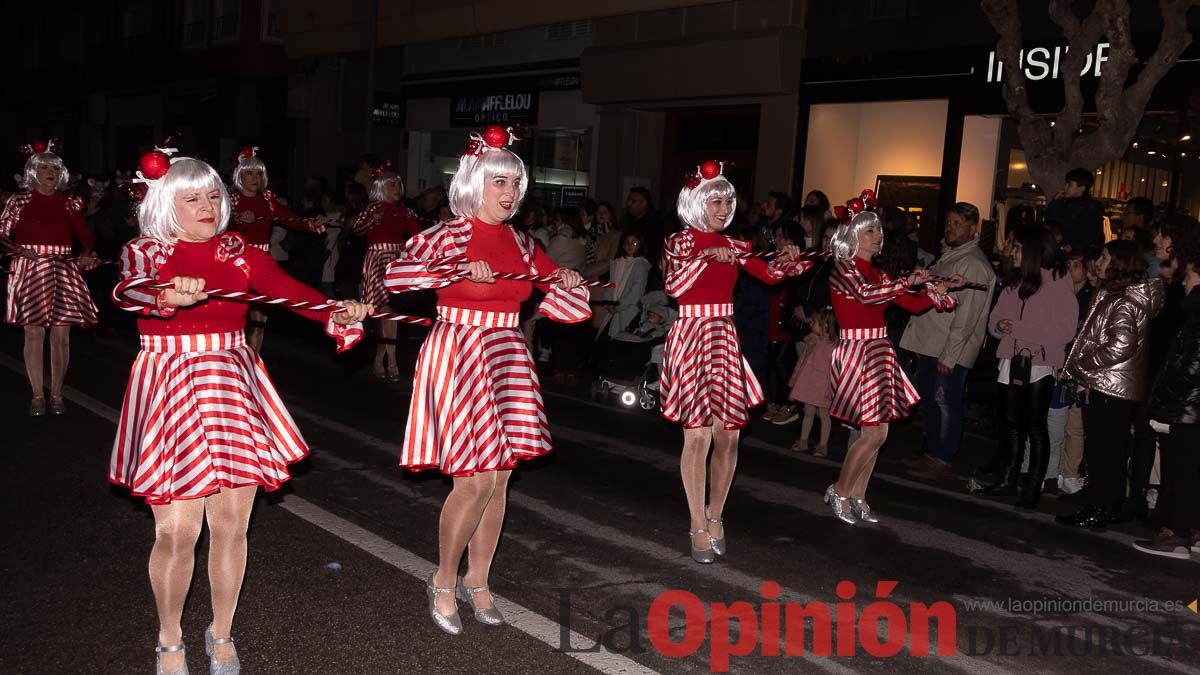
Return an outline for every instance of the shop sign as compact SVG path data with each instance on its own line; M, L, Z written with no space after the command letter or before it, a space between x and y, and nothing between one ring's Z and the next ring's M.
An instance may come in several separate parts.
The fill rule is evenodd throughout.
M1038 47L1020 51L1018 67L1023 69L1026 79L1036 81L1047 79L1059 79L1061 72L1061 67L1070 48L1066 46ZM1087 55L1081 76L1099 77L1101 73L1101 64L1108 60L1109 43L1101 42L1096 45L1094 50ZM998 83L1003 81L1003 62L998 59L996 50L988 52L987 83Z
M451 113L450 126L455 127L471 127L491 124L536 123L537 105L537 91L525 91L526 92L507 93L476 96L452 96L451 101Z
M587 187L563 187L561 190L560 207L576 208L580 207L587 198L588 191Z
M380 126L395 127L402 127L404 123L404 98L396 94L376 92L372 114L373 123Z

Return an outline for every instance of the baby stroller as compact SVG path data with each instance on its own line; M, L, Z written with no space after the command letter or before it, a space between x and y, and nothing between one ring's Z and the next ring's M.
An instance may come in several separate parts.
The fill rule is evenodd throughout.
M593 400L601 402L614 398L624 407L651 411L659 408L659 383L663 361L664 343L671 324L677 317L677 311L668 305L667 295L660 291L645 294L639 303L641 309L636 324L612 337L602 334L597 342L595 353L597 374L592 383L591 394Z

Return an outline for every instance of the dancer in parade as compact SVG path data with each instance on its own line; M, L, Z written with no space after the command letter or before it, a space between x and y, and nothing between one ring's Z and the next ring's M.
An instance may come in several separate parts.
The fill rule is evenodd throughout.
M830 415L861 428L861 436L850 445L837 482L828 487L824 499L837 517L847 523L878 522L864 496L879 452L888 435L888 422L907 417L910 409L920 398L900 367L886 329L884 312L892 302L913 314L935 308L939 311L953 310L955 302L947 291L962 284L961 278L933 283L929 272L921 269L895 281L872 262L883 247L883 228L879 217L869 209L876 207L874 191L866 190L834 211L841 222L830 245L837 262L830 280L832 303L839 330L839 340L833 355L833 400Z
M54 416L66 413L62 391L69 360L69 338L71 326L89 327L97 324L97 310L81 274L99 264L93 252L94 238L84 221L82 199L61 193L67 188L69 173L58 153L58 142L50 139L23 146L19 149L29 155L20 182L24 192L11 196L0 215L0 243L13 257L8 283L5 322L24 327L24 360L32 392L29 415L44 416L47 410L44 388L44 342L49 332L51 364L50 401L49 410ZM73 239L77 239L84 251L78 258L71 258Z
M749 409L762 403L764 392L741 353L733 319L733 291L740 267L771 285L808 270L814 262L800 259L800 249L793 245L783 247L769 263L761 257L747 257L751 245L721 233L732 220L736 209L736 191L723 174L723 164L709 160L700 165L697 173L687 176L678 198L678 216L686 228L666 239L662 260L666 291L679 301L679 316L667 336L661 382L663 416L684 426L681 472L690 515L690 553L695 562L708 564L726 552L723 511L735 472L740 429L747 423ZM707 503L705 497L710 445L713 449L711 479Z
M514 139L514 130L492 125L482 135L473 133L450 185L449 202L455 218L440 223L411 238L388 268L384 285L392 292L437 288L437 320L419 354L400 465L411 470L437 469L453 478L453 487L442 508L439 526L439 563L427 586L430 614L437 627L453 635L463 631L455 596L470 604L477 621L495 626L504 622L488 589L489 571L503 525L508 479L518 462L542 456L552 449L535 366L519 326L519 306L533 292L530 282L495 279L494 274L506 272L555 276L538 311L557 322L576 323L590 318L588 295L577 272L556 267L530 237L505 222L517 212L527 187L528 175L523 161L506 147ZM457 576L465 549L468 563L464 577Z
M234 192L230 193L232 214L231 231L241 234L248 245L269 253L271 230L276 223L297 231L324 234L328 219L324 214L305 219L297 216L281 203L273 191L267 189L268 175L265 164L258 155L258 147L246 147L239 152L233 175ZM263 310L250 308L246 342L257 352L261 349L267 317Z
M391 170L390 163L385 162L371 172L373 179L369 194L370 204L359 215L353 225L354 234L367 236L368 248L363 264L362 301L381 311L388 306L388 293L384 286L384 278L388 264L396 258L404 243L420 230L417 215L400 202L404 194L404 185L399 175ZM398 328L394 322L379 321L380 338L377 342L373 371L376 377L399 380L399 373L396 358L396 340ZM388 362L385 370L385 355Z
M159 618L158 673L187 673L180 622L192 577L196 542L205 519L209 526L209 573L214 618L204 637L212 673L235 674L240 668L230 631L246 565L248 521L258 487L275 491L290 477L286 466L303 458L309 450L274 388L257 353L245 344L247 304L208 298L204 289L249 290L302 301L324 302L323 296L286 275L266 253L247 244L243 236L225 231L231 212L230 198L216 171L198 159L182 158L172 161L158 149L142 157L140 177L150 183L139 209L141 236L125 245L120 256L120 279L111 296L118 307L138 314L141 349L132 368L111 459L109 481L124 486L151 506L157 532L148 567ZM323 323L341 352L362 338L361 321L371 308L348 300L340 312L298 312ZM146 288L150 281L172 283L165 291Z

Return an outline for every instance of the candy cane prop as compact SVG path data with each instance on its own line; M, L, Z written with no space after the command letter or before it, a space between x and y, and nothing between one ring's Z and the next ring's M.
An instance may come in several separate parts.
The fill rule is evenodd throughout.
M203 292L210 296L242 302L281 306L293 309L340 312L345 310L335 303L302 301L221 289L205 289ZM367 317L416 325L428 326L432 324L432 319L383 312L371 314ZM160 290L173 289L174 285L170 282L159 282L147 277L126 280L126 288L141 287Z

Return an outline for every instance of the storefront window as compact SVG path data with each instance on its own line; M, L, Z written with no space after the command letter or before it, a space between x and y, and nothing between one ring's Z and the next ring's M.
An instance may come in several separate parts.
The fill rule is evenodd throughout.
M565 200L572 202L587 196L591 181L590 175L592 136L592 129L531 128L531 137L510 146L525 162L530 174L530 184L526 194L537 198L546 209L557 208ZM466 143L467 130L433 131L430 136L430 152L434 175L432 179L447 185L457 169L460 156Z

